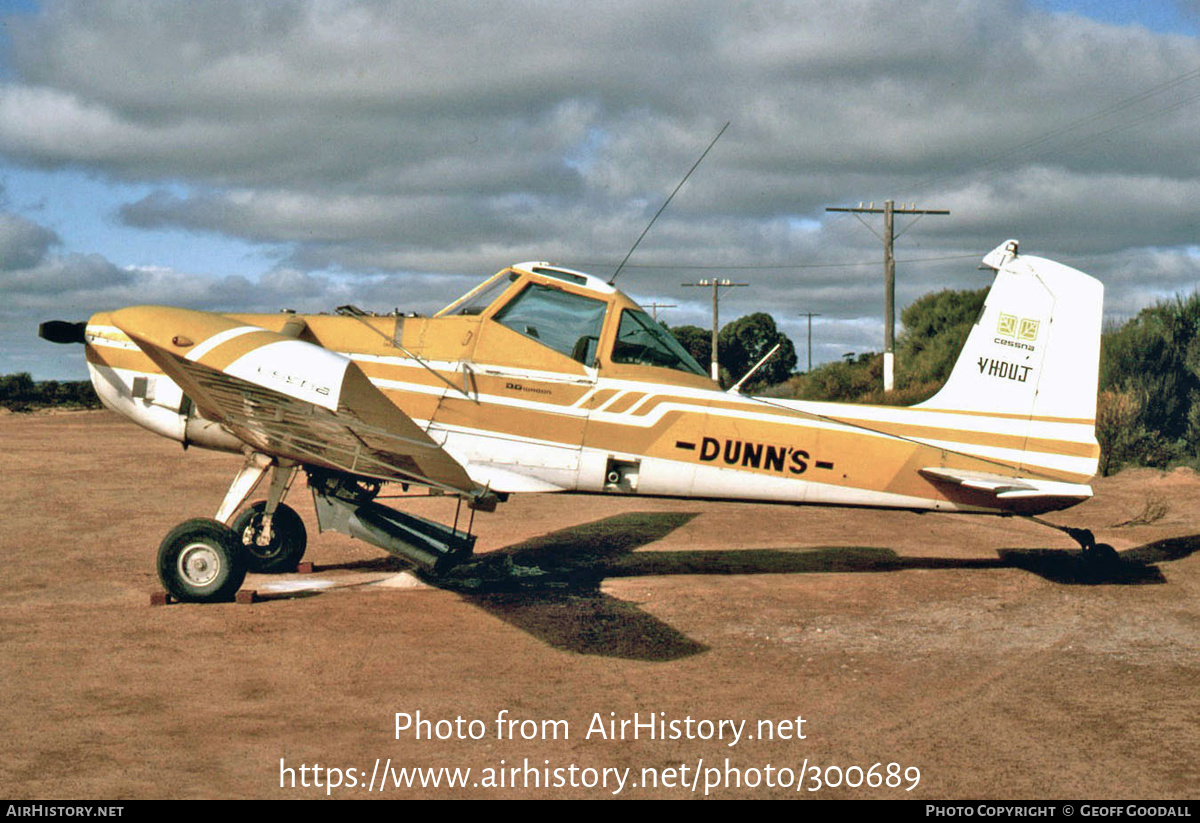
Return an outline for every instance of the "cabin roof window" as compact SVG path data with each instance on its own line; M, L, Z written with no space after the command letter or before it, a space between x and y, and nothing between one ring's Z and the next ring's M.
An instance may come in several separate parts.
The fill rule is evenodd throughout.
M592 364L608 303L596 299L570 293L540 283L531 283L493 316L501 324L586 365Z
M652 319L643 311L627 309L622 312L617 338L614 344L611 358L614 363L645 365L668 368L689 373L705 376L705 371L667 329Z
M580 286L589 286L589 278L582 274L549 267L536 266L530 270L535 273L554 278Z

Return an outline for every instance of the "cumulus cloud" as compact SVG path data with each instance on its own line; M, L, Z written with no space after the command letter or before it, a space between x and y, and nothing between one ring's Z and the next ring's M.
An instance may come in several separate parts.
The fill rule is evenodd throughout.
M27 268L34 265L43 258L51 247L58 242L57 235L51 230L11 213L0 213L0 272L7 272Z
M286 309L309 312L331 311L337 306L352 303L369 310L433 313L475 285L478 278L440 275L386 274L349 278L279 266L252 281L242 276L221 276L156 267L116 265L99 255L59 252L53 231L7 212L0 213L0 325L0 374L26 370L49 377L81 379L86 376L81 350L75 347L53 346L36 338L38 323L49 319L82 320L96 312L132 305L171 305L213 311L270 313Z

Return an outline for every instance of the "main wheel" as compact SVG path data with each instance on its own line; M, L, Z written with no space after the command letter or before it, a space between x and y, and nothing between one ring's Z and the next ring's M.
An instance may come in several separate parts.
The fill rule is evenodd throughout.
M249 571L260 573L280 573L294 571L305 553L307 542L307 534L303 521L293 509L282 503L278 505L272 518L270 540L263 541L263 523L266 501L259 501L244 511L233 521L232 530L245 556Z
M246 572L246 563L233 532L220 522L203 517L184 522L171 531L161 543L158 554L158 572L161 582L168 592L178 600L186 602L224 602L232 600L243 582Z

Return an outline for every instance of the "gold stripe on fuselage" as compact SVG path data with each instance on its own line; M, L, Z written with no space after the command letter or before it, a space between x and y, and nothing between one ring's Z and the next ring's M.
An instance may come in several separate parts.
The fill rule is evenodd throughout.
M897 407L844 407L845 414L835 417L753 401L728 401L719 399L706 404L708 409L794 419L803 417L857 427L871 432L927 442L944 442L964 446L982 446L1072 457L1097 457L1099 447L1093 442L1051 437L1034 436L1030 433L1003 433L990 424L992 420L1000 421L1006 419L1028 423L1028 417L970 413L976 428L948 427L860 416L861 412L876 409L890 416L897 416L916 411ZM648 417L666 404L695 404L695 399L673 395L655 395L630 410L633 417ZM932 410L919 410L930 416L942 413Z

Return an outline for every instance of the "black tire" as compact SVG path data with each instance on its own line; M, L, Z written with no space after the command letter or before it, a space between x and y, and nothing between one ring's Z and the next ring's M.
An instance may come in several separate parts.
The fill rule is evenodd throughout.
M1121 566L1122 562L1119 554L1110 544L1098 543L1089 550L1084 552L1084 559L1091 566L1102 569L1109 569Z
M196 518L182 523L170 532L161 543L158 554L158 573L163 586L175 599L185 602L227 602L233 600L245 577L246 567L244 556L232 531L219 521L203 518Z
M295 571L306 550L307 534L303 521L293 509L282 503L278 505L272 519L272 538L267 546L260 545L256 540L261 528L266 501L259 501L242 512L233 522L232 530L245 558L248 570L257 573L273 574Z

